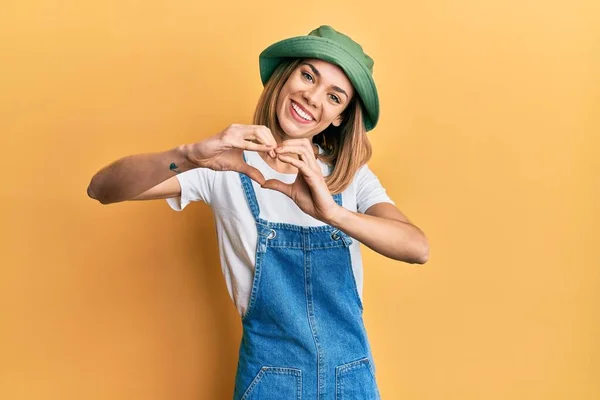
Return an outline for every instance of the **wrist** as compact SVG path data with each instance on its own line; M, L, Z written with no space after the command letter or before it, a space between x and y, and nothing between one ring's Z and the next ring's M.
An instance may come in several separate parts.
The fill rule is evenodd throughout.
M220 137L214 136L195 143L179 146L187 164L189 164L190 168L196 168L207 167L205 163L222 152Z
M350 211L341 206L336 204L336 206L330 214L328 215L326 223L336 228L341 228L349 212Z
M195 162L193 161L192 146L187 144L185 145L181 145L175 148L174 151L175 155L175 159L179 160L179 167L183 170L187 170L197 168L200 166Z

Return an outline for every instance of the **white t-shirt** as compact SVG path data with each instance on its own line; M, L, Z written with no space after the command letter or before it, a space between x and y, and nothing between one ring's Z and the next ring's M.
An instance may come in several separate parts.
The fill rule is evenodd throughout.
M258 236L255 222L245 196L239 173L234 171L216 171L205 168L197 168L178 174L177 178L181 186L181 197L166 199L171 208L180 212L192 201L202 201L210 205L214 216L222 271L228 291L240 315L244 316L250 297L254 273L256 247ZM279 222L305 226L314 226L325 225L322 221L315 219L302 211L289 197L277 191L261 188L259 184L251 180L260 210L260 217L270 222ZM384 202L395 204L389 197L377 178L366 164L357 171L352 182L342 194L343 207L351 211L363 213L374 204ZM282 174L271 168L255 151L244 151L247 163L261 171L265 179L277 179L285 183L294 183L297 174ZM350 249L352 266L359 295L362 300L363 276L363 268L359 241L353 240ZM331 167L317 159L324 176L330 175Z

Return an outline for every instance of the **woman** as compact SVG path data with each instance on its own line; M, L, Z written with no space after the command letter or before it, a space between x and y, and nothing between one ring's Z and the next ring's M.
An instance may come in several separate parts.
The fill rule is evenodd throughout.
M182 210L190 201L205 201L214 211L222 267L228 290L241 316L243 327L234 399L379 399L372 356L362 318L362 265L359 242L392 259L423 264L429 256L426 236L398 210L366 163L372 154L366 132L376 127L379 115L378 95L372 76L373 61L352 39L328 26L322 26L305 36L282 40L263 51L259 58L261 78L265 87L258 104L253 125L233 125L206 140L160 153L128 156L102 169L92 179L87 194L105 204L128 200L166 199L173 209Z

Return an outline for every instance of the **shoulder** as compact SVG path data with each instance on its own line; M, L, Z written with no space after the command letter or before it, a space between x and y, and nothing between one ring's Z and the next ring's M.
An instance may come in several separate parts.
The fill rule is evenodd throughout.
M362 186L367 185L370 183L375 182L379 183L379 180L377 176L371 169L368 164L365 164L359 168L356 172L353 181L355 185Z
M355 187L357 199L358 210L363 213L371 206L380 203L388 203L395 204L388 194L386 190L374 172L373 172L366 163L358 170L353 183Z

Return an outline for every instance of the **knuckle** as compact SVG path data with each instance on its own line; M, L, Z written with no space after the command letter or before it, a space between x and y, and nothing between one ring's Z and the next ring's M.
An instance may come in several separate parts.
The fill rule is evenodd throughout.
M269 128L264 127L264 128L260 130L262 131L266 138L268 138L272 137L272 136L271 132Z
M221 138L222 142L230 144L233 141L234 137L234 135L232 131L226 131L222 134Z
M227 127L227 128L223 130L223 136L230 135L236 131L237 127L235 124L233 124Z

